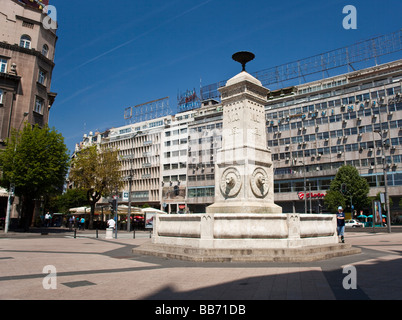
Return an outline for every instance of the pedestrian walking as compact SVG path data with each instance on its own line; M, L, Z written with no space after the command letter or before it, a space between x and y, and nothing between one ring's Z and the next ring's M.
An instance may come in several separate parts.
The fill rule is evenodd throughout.
M85 219L83 216L80 221L80 225L82 230L85 230Z
M69 221L69 230L72 230L74 223L74 216L70 216Z
M343 207L341 206L338 207L338 212L336 216L337 218L337 230L338 238L340 235L341 239L341 242L344 243L344 238L345 220L345 215L343 211Z
M49 227L51 224L51 220L52 218L49 212L48 211L45 215L45 227Z

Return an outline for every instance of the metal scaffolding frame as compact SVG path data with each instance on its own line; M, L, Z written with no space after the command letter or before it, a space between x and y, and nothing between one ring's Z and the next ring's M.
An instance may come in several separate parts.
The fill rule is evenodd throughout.
M158 118L166 116L170 114L171 112L169 105L169 97L159 99L140 104L133 107L129 107L125 109L124 114L124 118L127 124L131 124Z
M339 75L344 72L348 72L357 70L378 64L379 57L398 52L402 50L402 29L395 32L371 38L352 45L330 51L306 58L266 69L251 74L260 80L263 86L273 89L279 89L294 85L298 85L319 79L320 73L324 79L330 76L329 71L334 70L337 72L331 76ZM216 99L220 100L220 95L218 88L224 86L227 80L201 87L201 100ZM362 62L367 64L361 67Z

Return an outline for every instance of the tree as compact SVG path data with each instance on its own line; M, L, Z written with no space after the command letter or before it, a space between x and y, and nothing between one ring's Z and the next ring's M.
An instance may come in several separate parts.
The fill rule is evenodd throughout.
M68 170L69 160L68 150L64 142L64 137L53 128L51 130L47 125L43 128L26 123L21 133L13 130L10 137L6 143L6 149L0 155L0 163L2 174L1 185L8 190L12 184L15 188L15 195L21 199L22 203L22 213L20 224L25 230L28 230L32 222L35 200L45 195L53 195L62 192Z
M56 196L50 197L48 204L48 208L53 212L68 213L70 208L80 207L88 204L87 196L86 191L78 188L76 189L67 189L65 193Z
M117 150L108 149L102 146L99 150L96 146L91 146L80 151L72 161L70 173L70 179L76 187L86 190L87 198L91 208L89 228L93 228L93 219L95 211L95 206L102 196L108 196L119 190L122 185L120 170L120 163L118 159L118 154Z
M354 208L363 208L369 205L369 199L367 196L369 192L369 186L367 181L359 175L358 171L354 166L347 165L340 168L337 173L334 180L331 182L329 191L328 191L324 201L326 206L333 212L337 211L338 206L342 206L344 208L349 208L352 212L351 203L352 201Z

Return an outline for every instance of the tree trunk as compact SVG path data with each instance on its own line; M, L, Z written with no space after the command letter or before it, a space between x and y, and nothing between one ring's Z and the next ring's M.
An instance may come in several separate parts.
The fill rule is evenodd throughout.
M89 220L89 229L93 229L93 220L95 212L95 208L96 204L99 200L101 196L101 194L96 191L92 190L88 190L87 194L87 198L91 208Z
M20 198L22 198L22 211L20 223L20 227L26 232L28 232L32 222L34 207L34 203L33 198L28 195L24 195Z
M95 208L96 202L91 202L90 205L91 208L89 220L89 229L93 229L93 220L95 212Z

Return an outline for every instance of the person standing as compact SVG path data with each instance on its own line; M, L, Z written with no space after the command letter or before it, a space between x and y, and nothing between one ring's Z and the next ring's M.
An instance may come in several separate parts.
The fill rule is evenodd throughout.
M49 212L48 211L45 215L45 227L49 227L51 223L51 216Z
M69 221L69 230L72 230L74 223L74 216L70 216Z
M113 219L111 219L107 221L107 224L109 228L111 228L115 229L115 220Z
M344 243L344 239L345 221L345 214L344 214L342 206L340 206L338 207L337 220L337 230L338 238L340 235L341 239L341 242Z
M85 219L83 216L80 221L81 229L84 230L85 230Z

